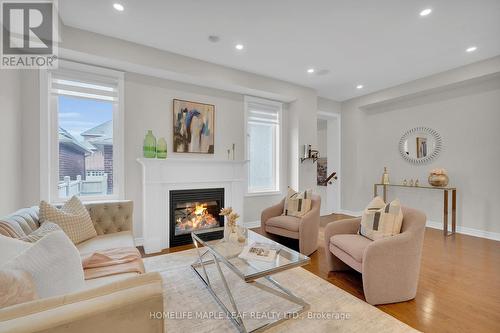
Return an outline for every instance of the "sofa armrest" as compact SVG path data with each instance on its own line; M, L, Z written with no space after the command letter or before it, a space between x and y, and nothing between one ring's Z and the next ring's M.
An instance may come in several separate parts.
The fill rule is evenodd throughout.
M148 273L95 288L70 294L37 300L5 308L0 310L0 333L9 332L23 333L32 332L52 332L56 333L69 332L81 333L86 332L164 332L163 318L157 314L163 312L162 278L158 273Z
M120 201L114 201L96 202L86 203L85 206L86 206L98 235L113 233L123 231L133 231L133 201L127 200L122 200Z

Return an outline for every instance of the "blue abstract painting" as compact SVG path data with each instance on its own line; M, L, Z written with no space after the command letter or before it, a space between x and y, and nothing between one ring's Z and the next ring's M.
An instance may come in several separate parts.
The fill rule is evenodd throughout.
M174 152L185 153L201 153L214 154L214 136L215 114L215 106L213 105L175 99L173 99L173 148Z

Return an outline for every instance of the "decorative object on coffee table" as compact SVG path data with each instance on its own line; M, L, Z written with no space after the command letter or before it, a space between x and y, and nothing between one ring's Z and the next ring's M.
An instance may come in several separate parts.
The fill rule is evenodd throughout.
M148 130L144 140L143 147L143 153L144 157L149 158L155 158L156 156L156 139L152 132L152 130Z
M448 185L449 179L446 169L441 168L438 168L431 170L430 174L428 178L428 181L430 185L438 187L444 187Z
M381 183L384 184L390 184L389 175L387 171L387 167L384 167L384 172L382 176L382 180Z
M173 101L173 151L180 153L197 153L214 154L215 105L213 105L188 101L175 99Z
M159 159L165 159L167 156L167 144L165 138L164 139L163 137L158 140L157 145L156 151L158 160Z
M236 223L239 217L240 217L237 213L233 212L232 207L227 207L229 208L225 208L221 209L220 215L225 216L226 218L226 222L224 225L224 240L227 241L234 241L232 242L238 241L239 237L237 231L237 227Z

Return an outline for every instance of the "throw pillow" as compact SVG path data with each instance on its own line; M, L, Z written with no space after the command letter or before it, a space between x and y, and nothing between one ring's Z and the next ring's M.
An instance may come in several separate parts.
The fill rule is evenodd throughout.
M48 221L41 223L40 227L28 235L19 238L20 240L33 243L39 240L43 237L49 233L54 232L52 231L62 230L58 225L52 222Z
M303 217L306 213L310 211L312 203L311 196L312 198L312 190L307 190L303 192L297 192L288 186L288 190L286 198L285 197L284 211L282 215L288 216Z
M0 307L1 308L34 300L38 298L35 285L33 279L30 274L24 271L16 270L6 269L4 270L0 270Z
M32 245L26 250L6 263L1 269L9 269L25 271L32 276L38 296L42 298L60 295L77 291L85 287L84 276L80 254L75 246L63 231L55 231L48 234Z
M75 195L69 200L59 209L51 205L44 201L40 202L40 222L50 221L58 225L68 236L72 240L75 245L89 239L98 236L87 209Z
M402 224L403 216L401 205L398 199L386 204L381 197L375 197L364 210L360 225L359 234L364 236L372 240L380 239L385 237L389 237L400 233Z
M32 246L32 244L10 237L0 235L0 267L12 259Z

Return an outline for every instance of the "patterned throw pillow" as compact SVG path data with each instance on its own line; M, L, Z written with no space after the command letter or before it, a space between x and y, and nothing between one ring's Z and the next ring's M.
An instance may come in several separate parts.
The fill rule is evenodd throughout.
M66 234L74 244L78 244L86 240L98 236L89 214L86 208L76 196L74 196L69 200L59 209L51 205L44 201L40 202L40 222L50 221L58 225Z
M286 198L285 197L284 211L282 215L289 216L301 217L311 210L312 200L311 201L312 194L312 190L307 190L303 192L297 192L288 186L288 192Z
M400 233L402 224L403 216L401 205L398 199L395 200L387 204L385 204L382 198L376 196L364 210L359 231L359 234L373 240L389 237Z
M44 236L54 231L61 230L61 229L58 225L54 223L49 221L46 221L40 225L40 227L28 235L26 236L20 237L19 239L24 241L33 243L39 240Z

